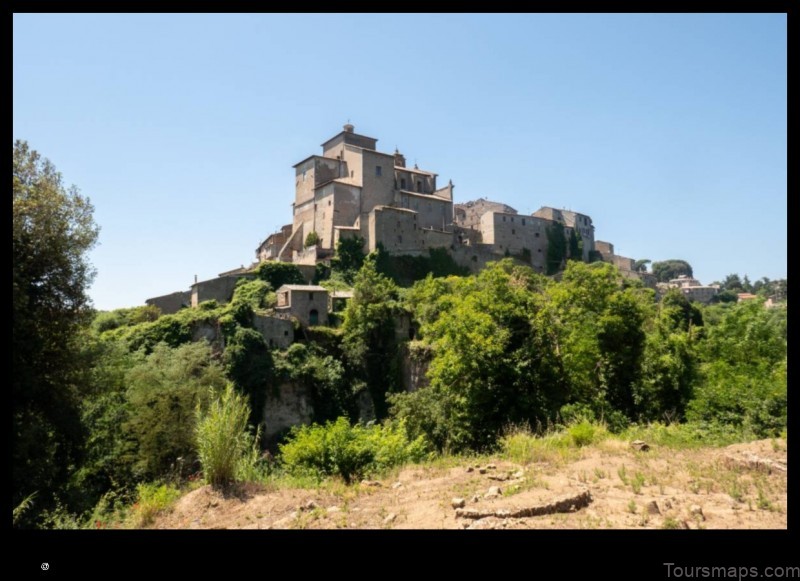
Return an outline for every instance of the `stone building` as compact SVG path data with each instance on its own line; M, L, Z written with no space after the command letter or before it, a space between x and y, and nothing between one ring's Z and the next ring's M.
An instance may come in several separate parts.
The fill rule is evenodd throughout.
M358 236L364 240L364 252L371 252L379 246L392 254L427 255L431 248L447 248L457 263L476 271L490 261L510 257L532 267L539 272L545 272L548 242L547 228L555 224L562 226L567 239L574 232L581 236L583 260L588 262L595 248L594 226L589 215L544 206L532 215L520 215L513 207L483 198L454 206L452 180L443 187L438 186L436 173L407 166L405 156L396 150L393 154L377 151L377 139L356 133L352 125L347 124L342 131L323 143L321 155L312 155L294 165L295 183L292 223L266 238L255 251L258 260L279 260L309 267L330 259L339 240Z
M719 293L719 285L702 285L698 280L686 275L680 275L678 278L669 280L668 288L679 288L686 298L690 301L698 302L706 304L710 302L712 298Z
M276 291L277 299L276 313L285 317L290 316L295 318L304 326L328 325L328 291L324 287L312 285L297 285L287 284L282 286Z
M282 228L280 233L267 238L257 250L258 260L273 259L311 265L332 256L338 238L359 235L366 241L365 250L373 249L380 242L398 247L403 252L412 242L417 249L422 247L421 240L429 235L413 234L416 230L447 232L452 224L452 183L442 188L437 188L437 174L419 169L406 167L405 157L397 150L392 154L376 151L377 139L355 133L353 125L347 124L342 131L322 144L322 155L312 155L295 165L295 195L291 233L287 235L288 227ZM399 227L396 213L405 210L415 213L415 219L407 223L402 220ZM412 235L397 230L409 227ZM391 208L384 215L380 211Z

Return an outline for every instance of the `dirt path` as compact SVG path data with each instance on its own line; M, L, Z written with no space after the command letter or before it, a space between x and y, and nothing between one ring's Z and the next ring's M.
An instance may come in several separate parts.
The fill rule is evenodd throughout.
M778 529L787 527L786 440L765 440L721 448L682 450L652 447L647 451L636 451L624 442L610 440L524 467L501 459L484 461L478 465L408 467L389 479L330 490L269 490L253 484L227 497L205 486L180 498L172 512L157 519L154 528L392 528L396 529L529 528L759 528ZM516 518L506 515L522 509L539 516ZM499 487L499 495L489 494L491 487ZM567 511L541 515L554 509ZM579 498L592 499L586 505ZM501 516L486 516L490 511Z

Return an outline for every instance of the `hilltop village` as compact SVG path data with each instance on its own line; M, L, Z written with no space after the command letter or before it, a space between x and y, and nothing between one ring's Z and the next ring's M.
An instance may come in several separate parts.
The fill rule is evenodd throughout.
M476 273L489 262L508 257L525 264L541 274L556 275L570 258L590 262L600 260L614 264L625 277L640 279L646 286L657 288L653 274L635 269L635 259L615 254L613 243L595 239L595 228L591 216L578 212L545 206L530 215L524 215L508 205L484 199L454 203L454 185L451 179L443 187L437 183L438 173L407 166L406 157L399 151L385 153L377 150L377 139L356 133L353 125L345 124L342 131L322 143L322 155L313 154L294 165L295 191L291 222L265 238L255 250L257 260L250 266L233 269L207 281L195 281L191 289L149 299L145 303L157 306L166 314L213 299L221 303L229 302L237 280L265 261L294 263L310 286L292 285L278 290L279 310L289 310L294 296L328 295L324 288L311 285L318 263L330 263L340 240L357 239L362 241L365 254L379 248L393 255L425 256L433 249L446 249L456 264ZM719 290L715 287L701 285L696 279L670 281L691 299L706 302ZM308 309L291 307L292 315L304 324L324 324L324 308ZM550 244L558 244L564 250L558 254L550 251Z

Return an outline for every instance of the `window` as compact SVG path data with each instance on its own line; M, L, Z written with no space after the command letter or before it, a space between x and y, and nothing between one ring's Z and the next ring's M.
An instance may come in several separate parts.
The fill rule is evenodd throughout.
M515 229L512 229L512 235L515 235Z
M539 253L543 252L542 251L540 247L537 251Z
M313 301L314 297L314 293L313 292L309 292L309 301Z
M284 337L288 337L289 333L288 330L285 330L284 333Z
M524 226L526 225L526 221L523 217L522 221L522 225Z
M514 218L512 215L511 220L512 224L514 222Z
M506 218L504 215L502 218L503 222L506 222Z
M402 241L402 235L398 235L398 243L402 243L403 239Z
M328 206L331 206L331 200L328 200Z
M375 174L377 177L381 177L382 175L382 167L380 166L376 166L375 170Z
M311 326L314 326L318 324L319 320L319 314L317 310L316 309L312 309L309 314L309 322Z
M540 235L537 231L535 234L535 238L536 237L538 238Z
M422 192L422 183L421 181L417 181L416 186L416 191L418 192Z
M402 189L406 189L406 182L405 178L401 178L400 182L401 188Z

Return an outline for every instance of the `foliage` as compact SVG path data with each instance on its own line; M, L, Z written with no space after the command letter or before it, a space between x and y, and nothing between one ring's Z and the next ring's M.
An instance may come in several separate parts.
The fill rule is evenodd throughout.
M272 261L266 261L261 263L255 268L254 272L258 278L269 283L272 289L276 290L285 284L305 284L305 280L297 266L291 263Z
M96 314L91 326L94 331L99 334L114 329L125 326L133 326L142 323L155 321L161 314L160 309L153 305L148 305L130 308L123 308L110 311L102 311Z
M681 274L689 277L693 277L693 271L691 266L687 261L676 259L652 262L652 271L656 278L657 282L669 282L669 280L678 278Z
M370 254L365 260L363 265L355 279L354 294L345 311L342 328L343 338L342 345L345 357L350 366L357 372L358 377L365 381L374 401L377 417L382 419L386 414L385 393L399 384L395 359L395 316L399 309L397 288L391 280L377 271L375 254Z
M350 238L340 238L337 243L335 256L331 260L331 268L332 272L338 274L345 283L352 284L356 274L362 266L365 256L363 249L365 243L364 239L358 236Z
M195 330L201 325L216 325L220 317L226 312L224 308L219 307L216 301L207 301L200 304L197 308L183 309L174 314L161 316L155 321L142 323L132 326L123 326L103 332L103 338L112 341L121 341L132 352L142 350L146 353L150 353L160 342L172 347L177 347L193 340Z
M260 423L266 401L267 390L272 378L274 365L272 354L264 341L263 337L259 332L249 328L238 326L228 339L222 360L227 375L241 392L247 395L252 403L250 423L256 426Z
M649 259L640 259L635 261L633 270L637 272L641 272L646 273L647 271L647 264L650 264L652 261Z
M176 488L167 484L150 483L137 485L137 500L134 506L133 517L133 526L137 528L142 528L152 524L156 516L169 510L172 506L180 497L180 491Z
M138 360L119 342L105 341L89 335L84 342L85 359L89 362L89 387L81 403L81 421L85 430L85 450L80 466L71 477L67 487L68 497L72 509L82 514L93 506L110 490L129 491L136 485L136 478L132 470L132 463L135 456L136 441L122 428L131 415L126 393L126 375Z
M215 487L222 487L234 481L258 456L258 435L254 436L248 428L250 409L246 398L235 391L232 384L228 384L221 395L209 394L213 399L206 412L198 405L197 410L196 437L198 454L206 482Z
M14 442L12 453L12 476L13 504L17 505L35 489L47 503L66 480L81 454L83 433L80 421L80 400L85 378L80 350L80 328L88 323L91 313L86 292L94 273L85 256L97 241L98 229L93 220L93 208L88 199L80 195L75 187L65 188L60 174L48 160L43 159L23 141L15 141L13 151L12 295L12 333L14 344L12 351L12 431ZM37 504L37 509L46 508L46 502Z
M569 258L572 260L583 260L583 241L579 231L574 228L570 230L569 245Z
M127 394L126 398L130 406L130 416L123 427L136 443L136 451L133 464L134 472L146 478L159 478L179 469L181 465L187 468L192 466L196 457L194 433L195 423L195 409L199 404L202 408L207 404L209 388L221 390L227 383L222 368L213 358L210 348L204 343L191 343L173 349L163 344L157 345L151 354L142 358L126 375Z
M431 345L433 356L428 373L430 387L416 392L392 396L393 413L406 421L412 434L425 434L435 447L452 451L489 445L503 424L520 422L546 414L546 410L561 407L554 402L562 391L559 379L554 373L549 339L532 326L532 319L540 306L536 295L549 283L527 267L516 265L509 259L490 265L476 277L446 279L442 281L430 278L417 284L408 294L407 305L417 315L422 339Z
M422 280L406 294L406 305L419 324L421 340L430 345L429 388L391 397L393 414L406 421L411 434L423 434L439 449L454 451L490 447L503 426L510 424L535 424L553 421L565 404L581 405L619 430L639 412L633 393L641 378L646 336L643 328L651 310L652 291L626 285L618 270L609 264L569 262L560 283L554 283L526 268L505 260L488 266L477 277Z
M430 274L435 277L444 277L453 275L460 276L467 276L470 270L457 264L446 248L430 248L427 256L394 255L387 252L379 245L376 260L377 271L390 279L400 286L411 286L415 282L423 279Z
M276 373L281 379L304 387L310 397L314 413L313 420L320 423L343 416L355 418L357 412L352 381L341 361L329 353L336 353L336 348L330 345L326 349L316 342L309 345L295 343L280 357L276 359Z
M567 253L567 240L564 231L564 227L559 223L553 223L546 228L546 234L548 241L546 272L547 275L553 275L562 269Z
M290 472L301 473L310 473L318 477L337 475L349 483L356 479L408 462L421 460L428 452L424 438L409 439L402 423L370 426L352 425L342 416L334 422L292 428L288 441L280 446L283 463Z
M12 513L12 526L16 526L25 512L26 512L32 507L34 503L34 499L39 492L35 491L21 500L19 504L13 508Z
M568 428L568 432L574 443L577 447L582 447L590 444L594 441L595 435L595 429L592 423L587 420L580 421L582 422L574 424Z
M310 231L306 237L304 245L306 248L317 245L320 240L319 236L316 231Z
M726 311L719 323L709 329L700 353L700 382L688 407L687 418L701 422L717 422L747 429L756 437L777 436L786 425L787 393L787 326L785 310L766 309L756 300L734 305Z

